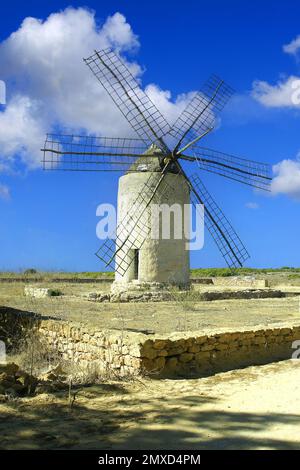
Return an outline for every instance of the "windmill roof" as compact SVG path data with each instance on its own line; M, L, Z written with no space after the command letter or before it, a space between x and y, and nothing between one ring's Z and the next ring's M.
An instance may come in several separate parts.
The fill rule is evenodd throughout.
M161 165L160 167L159 157L162 157L164 154L160 148L153 143L144 153L141 157L137 158L132 165L128 169L129 172L135 171L140 172L147 172L145 171L157 172L161 171Z

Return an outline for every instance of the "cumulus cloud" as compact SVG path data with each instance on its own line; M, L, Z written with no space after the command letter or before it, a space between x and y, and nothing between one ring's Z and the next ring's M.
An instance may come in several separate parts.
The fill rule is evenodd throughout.
M258 101L262 104L267 107L281 107L300 108L300 77L295 76L291 76L286 79L278 82L276 85L272 85L265 81L256 81L253 83L252 96Z
M256 81L253 83L252 96L263 105L268 108L289 108L300 109L300 76L292 75L280 80L274 85L264 81ZM300 161L299 154L295 160L289 159L285 159L273 166L274 177L271 183L271 191L273 195L284 194L300 201ZM300 34L288 44L283 46L283 51L297 57L300 47Z
M96 24L94 13L85 9L69 8L63 12L50 15L44 22L35 18L26 18L16 32L0 45L0 60L1 78L6 81L9 96L5 110L0 113L0 146L2 157L6 157L5 166L17 153L30 167L39 164L40 156L39 150L44 139L45 131L59 125L72 129L82 129L88 132L128 131L127 126L112 105L108 98L83 62L82 57L88 56L96 48L113 47L121 51L138 47L138 41L124 17L118 13L106 20L101 28ZM135 74L139 73L139 68L135 66Z
M8 186L5 185L0 183L0 199L8 200L10 197L10 191L8 187Z
M46 126L39 114L40 107L38 102L29 98L29 97L17 95L11 99L4 112L0 113L0 155L5 156L0 164L0 170L8 170L14 161L16 153L30 167L34 167L39 163L40 157L39 147L46 130Z
M173 123L181 112L184 110L188 102L195 96L195 92L184 93L177 96L173 102L172 99L171 92L167 90L161 90L156 84L151 84L145 87L145 91L150 98L161 112L167 119L168 123Z
M139 46L139 40L122 14L117 13L107 18L102 25L96 24L95 13L85 8L69 8L61 12L52 14L44 21L34 18L26 18L18 29L0 44L0 61L1 79L6 81L8 94L7 105L0 114L0 170L12 166L16 159L16 155L31 168L40 164L40 149L44 139L45 132L62 128L72 132L105 135L113 137L133 135L130 126L81 59L92 54L95 49L113 48L120 53L136 51ZM146 91L170 121L174 120L185 105L190 95L180 95L172 103L170 92L162 90L156 85L147 85ZM140 81L142 73L141 67L131 59L127 64L134 76Z
M255 99L266 107L275 108L300 108L300 76L292 75L279 80L275 85L273 85L267 82L258 80L253 82L252 95ZM290 42L290 43L283 46L283 52L296 56L298 59L298 53L300 50L300 35Z
M285 194L295 199L300 200L300 161L298 160L285 159L273 166L274 177L271 184L271 190L274 195L279 194Z

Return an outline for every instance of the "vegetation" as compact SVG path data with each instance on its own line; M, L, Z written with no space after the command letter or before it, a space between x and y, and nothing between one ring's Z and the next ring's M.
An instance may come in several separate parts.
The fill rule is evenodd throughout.
M231 270L228 268L200 268L191 270L191 277L224 277L240 275L262 274L273 273L281 273L285 272L292 273L300 273L300 268L288 267L284 267L280 268L239 268L235 270Z
M33 268L29 268L29 269L24 270L24 275L26 275L37 274L37 270Z
M45 281L54 279L61 280L66 279L69 281L74 280L74 281L82 279L107 279L109 280L114 278L114 272L84 272L42 271L38 271L35 269L31 268L20 272L0 272L0 278L11 279L19 278L20 279ZM228 268L199 268L191 270L191 277L226 277L240 275L249 275L273 273L285 273L289 274L289 278L296 278L300 276L300 268L285 266L281 268L240 268L235 270L231 270Z
M63 280L64 279L70 280L87 279L114 279L114 272L74 272L52 271L38 271L33 269L29 269L22 272L12 272L8 271L0 272L0 278L11 279L17 278L29 280L45 280L45 281L53 279Z
M57 289L50 289L49 291L49 295L50 297L54 297L63 295L61 290Z

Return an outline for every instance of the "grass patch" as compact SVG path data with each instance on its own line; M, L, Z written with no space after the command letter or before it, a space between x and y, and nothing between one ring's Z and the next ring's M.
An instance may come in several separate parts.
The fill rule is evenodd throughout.
M283 267L281 268L239 268L233 271L228 268L200 268L191 270L191 275L195 277L225 277L241 275L248 275L274 273L299 273L295 275L300 277L300 268L290 267Z
M34 269L30 269L23 272L0 272L0 277L4 279L13 279L15 278L27 280L34 280L45 281L53 279L66 279L70 280L85 279L113 279L116 273L112 272L59 272L35 271Z
M74 281L82 279L106 279L110 280L114 279L115 273L113 272L85 272L41 271L37 271L31 268L21 272L0 272L0 278L7 279L15 279L13 278L23 279L27 281L45 281L55 279L61 280L65 279L69 281L74 280ZM296 278L300 275L300 268L285 266L281 268L239 268L233 271L228 268L199 268L191 270L191 277L227 277L241 275L253 275L258 274L265 275L269 273L288 274L292 276L291 279Z

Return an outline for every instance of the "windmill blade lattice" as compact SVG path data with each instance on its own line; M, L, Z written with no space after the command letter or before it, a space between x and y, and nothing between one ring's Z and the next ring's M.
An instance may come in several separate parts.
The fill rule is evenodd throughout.
M149 144L153 143L160 147L162 151L168 153L168 149L162 138L170 130L170 126L151 100L140 87L128 68L118 55L110 50L105 50L101 51L97 51L90 57L84 60L98 80L106 90L127 120L139 137Z
M139 164L146 163L148 158L152 156L149 152L145 155L147 147L144 141L140 139L82 136L55 134L47 134L43 150L43 167L48 170L89 171L128 171L133 170L133 165L139 158Z
M215 120L215 113L222 111L222 110L230 99L234 92L232 88L226 84L223 80L213 74L200 91L193 97L184 110L175 122L171 129L170 134L179 141L176 147L178 149L191 141L198 135L206 132L213 128Z
M193 152L196 157L199 168L206 171L211 172L230 179L253 187L267 191L270 191L271 173L270 165L263 163L245 159L211 149L196 145L192 147Z
M200 179L198 175L193 175L189 180L191 184L191 202L196 207L199 203L204 204L205 214L205 224L209 232L226 262L229 268L234 269L242 266L245 261L249 258L249 254L246 249L241 240L228 220L225 215L217 204Z

